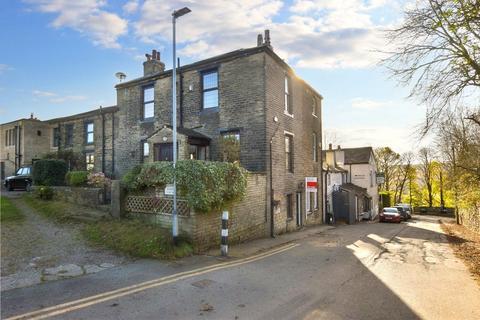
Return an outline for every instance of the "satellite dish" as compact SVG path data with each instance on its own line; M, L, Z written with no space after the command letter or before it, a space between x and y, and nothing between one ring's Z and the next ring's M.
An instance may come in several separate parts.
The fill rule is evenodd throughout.
M121 82L126 78L126 74L122 72L118 72L114 75L119 79L119 82Z

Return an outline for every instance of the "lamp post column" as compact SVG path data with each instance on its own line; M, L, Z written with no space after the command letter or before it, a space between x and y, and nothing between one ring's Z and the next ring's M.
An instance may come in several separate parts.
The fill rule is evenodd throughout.
M173 56L172 79L172 116L173 138L173 163L174 173L175 173L177 157L177 119L176 110L177 105L176 98L176 18L175 13L172 15L173 37ZM176 174L174 174L173 189L173 201L172 224L172 231L173 241L175 245L177 244L178 232L177 200L176 179Z

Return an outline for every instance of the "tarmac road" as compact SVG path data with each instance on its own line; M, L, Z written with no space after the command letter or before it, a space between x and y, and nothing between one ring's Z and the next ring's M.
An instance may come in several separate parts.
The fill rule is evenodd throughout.
M299 237L295 240L253 256L222 261L211 257L198 257L185 263L169 264L145 260L79 278L47 283L31 287L2 292L2 319L241 319L480 319L480 287L471 277L463 263L454 256L436 218L423 216L402 224L365 223L309 233L308 237ZM280 237L271 241L272 246L279 243ZM250 248L256 246L254 242L249 244Z

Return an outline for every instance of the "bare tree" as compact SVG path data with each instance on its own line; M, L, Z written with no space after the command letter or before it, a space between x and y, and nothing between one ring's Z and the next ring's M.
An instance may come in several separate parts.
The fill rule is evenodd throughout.
M417 2L414 8L405 11L405 18L403 23L399 28L388 31L387 36L390 43L394 48L389 57L381 62L391 71L391 74L403 84L412 86L410 97L415 96L428 105L426 120L421 133L425 134L437 124L441 115L452 107L461 103L463 96L467 93L476 97L480 91L480 0L427 0ZM478 109L471 111L466 118L480 126L480 113Z
M433 207L433 168L432 164L433 160L433 153L432 149L428 148L421 148L419 151L420 168L422 175L422 179L427 189L428 203L429 207Z

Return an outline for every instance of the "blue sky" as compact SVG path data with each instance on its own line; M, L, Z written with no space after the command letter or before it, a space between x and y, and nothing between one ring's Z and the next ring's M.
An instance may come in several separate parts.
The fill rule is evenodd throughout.
M375 50L388 48L381 31L401 23L401 13L407 4L404 0L339 1L335 0L295 0L289 1L267 0L212 0L208 1L130 0L34 0L14 1L7 0L0 3L0 123L29 116L32 111L40 120L87 111L97 107L114 105L116 101L114 85L118 82L114 75L118 70L127 74L127 80L141 76L143 56L154 48L160 50L167 67L171 68L171 11L188 5L193 11L178 21L178 54L183 64L244 47L256 46L256 34L270 28L274 50L292 65L299 76L307 81L324 96L323 113L326 141L348 147L370 145L375 147L389 145L399 152L409 151L417 144L414 129L423 119L425 108L406 98L409 89L397 86L377 63L381 55Z

